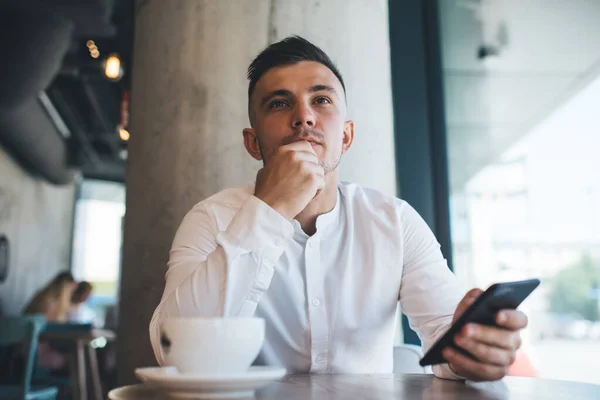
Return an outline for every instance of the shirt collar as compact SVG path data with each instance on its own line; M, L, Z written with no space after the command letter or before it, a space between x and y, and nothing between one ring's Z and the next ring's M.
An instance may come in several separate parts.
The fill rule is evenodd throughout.
M316 233L312 236L317 236L328 230L331 227L336 225L339 219L340 212L341 208L341 203L340 188L338 183L336 194L336 202L333 209L326 213L319 215L316 220ZM302 229L300 224L297 220L293 219L292 221L296 234L297 239L307 240L308 236Z
M334 208L330 211L317 217L316 223L317 233L318 235L322 231L328 230L327 229L332 226L335 226L339 218L341 207L340 185L338 182L336 193L336 202ZM294 219L291 221L296 231L299 232L304 233L298 221ZM249 194L253 194L254 192L256 182L253 181L247 185L247 189ZM302 235L306 237L306 234Z
M334 208L330 211L317 217L316 223L317 233L320 230L324 230L331 226L334 226L338 219L340 212L341 206L341 202L340 189L338 184L336 192L336 202Z

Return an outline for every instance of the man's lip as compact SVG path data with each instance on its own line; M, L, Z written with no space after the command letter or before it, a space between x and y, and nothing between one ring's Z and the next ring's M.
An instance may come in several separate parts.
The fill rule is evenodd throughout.
M321 145L321 143L313 140L302 139L308 142L312 145Z
M318 145L322 146L323 144L317 140L305 138L299 138L297 139L287 143L292 143L296 142L305 141L309 143L314 147L314 146Z

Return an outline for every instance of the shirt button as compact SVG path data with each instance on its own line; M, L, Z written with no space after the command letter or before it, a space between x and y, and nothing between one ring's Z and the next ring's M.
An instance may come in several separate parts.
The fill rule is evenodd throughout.
M312 300L312 305L318 307L321 303L319 299L316 298Z
M323 353L322 354L318 354L316 358L315 357L315 362L320 363L326 362L327 358L327 355Z
M282 247L283 243L283 240L279 238L275 240L275 243L277 247Z
M309 242L308 245L308 247L312 249L314 247L312 242Z

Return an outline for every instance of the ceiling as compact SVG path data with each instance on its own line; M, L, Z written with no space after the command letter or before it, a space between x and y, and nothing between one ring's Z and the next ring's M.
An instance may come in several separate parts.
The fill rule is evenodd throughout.
M452 192L463 190L465 183L484 167L498 160L502 153L600 73L600 0L439 0L443 65L444 71L448 153L450 165L450 186ZM497 56L477 57L482 45L497 51Z
M462 190L466 182L485 166L497 160L502 153L600 72L600 0L439 0L441 38L445 86L445 96L451 191ZM0 0L0 8L18 5L33 10L45 8L66 16L74 22L72 40L59 72L44 92L66 128L64 140L67 144L69 163L82 171L85 177L123 182L127 143L119 137L118 126L122 119L121 101L131 86L131 66L133 35L133 0ZM110 53L118 53L125 68L125 76L118 82L111 82L103 76L102 61ZM98 59L92 58L86 43L93 39L101 54ZM499 55L478 58L482 46Z
M127 152L127 142L119 137L118 125L122 122L122 100L131 87L130 70L132 54L133 30L133 0L20 0L0 0L0 12L17 8L24 13L50 12L73 25L70 44L58 72L40 95L39 100L46 112L51 116L56 132L42 132L46 134L60 134L66 145L68 165L82 171L85 177L119 181L124 181L124 169ZM104 76L103 62L107 56L114 53L118 54L124 68L124 74L121 80L116 82L110 81ZM99 58L92 58L88 44L92 39L99 52Z
M72 133L70 144L74 163L80 167L84 177L119 181L123 181L127 147L127 142L119 138L118 127L121 121L121 104L124 94L130 90L131 84L129 71L131 64L133 33L133 0L119 0L110 8L110 22L114 29L113 33L108 35L101 31L95 32L91 31L74 35L72 46L64 60L62 70L49 87L47 93ZM101 64L103 59L113 53L117 53L123 62L125 74L119 82L112 82L105 78ZM92 39L99 50L100 56L96 59L92 58L86 43Z

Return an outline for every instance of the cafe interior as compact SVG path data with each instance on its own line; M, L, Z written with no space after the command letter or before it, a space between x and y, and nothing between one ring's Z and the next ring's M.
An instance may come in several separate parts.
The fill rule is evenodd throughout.
M0 399L95 399L237 398L279 399L600 398L600 31L600 0L19 0L0 0L0 43L4 62L0 62ZM262 338L244 368L255 376L216 371L220 361L256 346L242 335L220 347L193 344L212 333L215 325L178 327L192 334L187 352L213 364L208 375L177 372L178 362L158 363L148 328L164 292L171 247L182 220L194 206L223 190L253 183L264 164L248 155L242 131L249 126L247 66L266 46L296 34L325 50L344 77L348 116L355 122L355 142L339 163L340 178L408 202L430 227L462 292L503 282L539 279L541 283L518 307L529 317L514 359L500 381L478 383L440 379L420 363L426 349L399 304L395 310L394 345L388 349L394 365L389 374L344 374L325 368L326 373L293 373L290 368L249 366L260 349ZM163 336L160 345L175 351L177 345ZM306 308L319 307L319 300L305 297ZM269 336L272 320L260 326ZM249 323L237 331L254 332Z

